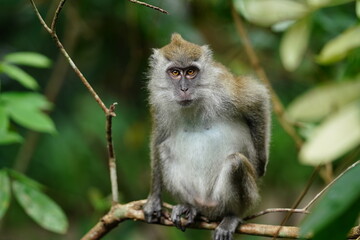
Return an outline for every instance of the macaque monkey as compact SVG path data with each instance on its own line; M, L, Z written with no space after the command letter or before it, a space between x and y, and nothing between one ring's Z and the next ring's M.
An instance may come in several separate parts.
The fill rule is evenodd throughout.
M200 46L184 40L180 35L174 33L169 44L160 49L155 49L150 59L150 73L148 86L153 126L151 138L151 150L152 172L151 191L143 208L146 222L157 222L161 216L162 205L161 194L163 186L180 202L172 210L171 219L176 227L184 231L186 227L195 221L196 216L201 215L220 223L213 234L213 240L233 240L233 234L246 213L253 208L259 197L256 179L264 175L268 159L268 151L270 130L270 111L269 94L265 87L250 77L236 77L222 65L213 60L212 53L208 46ZM182 217L187 220L182 222Z

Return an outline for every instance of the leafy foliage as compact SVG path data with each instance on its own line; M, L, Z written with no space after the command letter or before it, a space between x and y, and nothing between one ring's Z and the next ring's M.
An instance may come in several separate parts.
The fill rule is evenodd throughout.
M301 149L299 157L302 162L316 166L317 165L333 161L352 150L360 144L360 122L359 108L356 102L360 101L360 93L359 76L356 76L346 82L338 82L315 88L296 98L290 105L287 111L292 120L300 122L304 126L312 125L311 132L307 131L306 136L307 140L303 148ZM298 1L298 2L286 0L278 1L254 1L238 0L233 2L238 6L238 11L246 17L251 22L264 26L273 26L276 24L290 23L282 30L285 30L280 46L280 55L284 68L289 71L293 71L297 69L302 61L309 44L311 30L315 13L323 8L347 3L353 1L332 1L328 0L320 1ZM343 60L355 49L360 46L360 29L358 25L351 26L345 31L326 43L315 61L320 64L329 64ZM262 18L257 12L261 9L270 10L270 19ZM269 6L270 2L276 2L283 7L277 6L278 9L273 9ZM320 120L325 120L317 126L316 125ZM346 105L347 103L352 104L352 107ZM343 107L350 110L342 110Z
M0 101L4 104L6 113L10 118L20 125L33 130L37 131L50 133L54 133L55 127L52 121L42 110L49 110L51 105L44 97L45 96L35 93L26 93L12 92L3 93L0 97Z
M348 171L331 186L309 216L305 218L301 225L301 235L306 236L313 233L313 240L332 239L340 239L338 240L347 239L346 235L360 213L360 182L359 178L360 174L360 164L358 164Z
M0 212L0 219L3 217L7 210L9 206L11 197L10 196L11 192L10 191L10 180L6 171L4 170L0 170Z
M33 130L42 132L53 133L55 132L55 127L53 121L42 111L51 109L51 105L44 96L38 93L30 92L0 92L0 144L4 144L17 143L21 142L22 138L13 128L10 124L12 120L21 126ZM0 72L15 80L28 89L35 90L39 88L37 81L30 75L14 64L17 64L41 68L50 67L51 61L46 57L37 53L27 52L18 52L5 55L2 61L0 61Z
M322 120L331 114L360 98L360 76L352 81L345 81L340 83L332 82L313 88L309 90L298 96L295 100L291 102L287 109L287 114L289 118L293 121L312 122L318 122Z
M352 21L344 21L345 30L340 28L335 31L328 27L322 36L323 41L313 44L310 40L314 34L313 28L326 18L322 14L324 9L349 3L354 4L355 1L347 0L315 0L293 1L288 0L276 1L263 1L233 0L237 10L250 22L265 27L271 27L275 31L284 31L280 45L280 56L283 67L290 72L298 70L304 62L315 64L319 64L318 68L328 65L336 64L332 69L341 69L339 62L345 70L336 76L332 71L326 84L319 85L296 97L287 109L287 117L299 125L300 131L305 139L305 143L299 153L300 163L315 166L330 163L357 149L360 145L360 85L358 71L347 71L354 66L359 69L359 60L360 34L358 21L351 17ZM358 177L360 173L359 163L335 183L323 198L310 216L302 224L302 233L304 237L312 233L315 240L328 239L346 239L346 235L349 229L354 223L360 212L360 182ZM360 1L356 1L355 11L358 17ZM320 51L316 55L306 54L312 50L313 52ZM315 74L315 71L309 73ZM349 73L353 73L345 77Z
M5 56L4 57L4 61L8 63L19 65L23 65L28 66L39 68L47 68L51 66L51 60L43 55L38 53L32 52L17 52L13 53L10 53Z
M317 62L324 64L330 64L342 60L349 55L350 51L356 48L360 47L360 25L358 25L348 29L335 38L329 41L323 48L317 58Z
M356 101L340 110L340 111L331 115L317 127L314 130L312 134L302 148L299 155L300 159L303 163L315 166L328 163L337 159L358 146L360 142L360 101Z
M59 206L55 203L48 197L41 192L34 188L16 180L12 182L12 187L16 198L19 203L23 208L28 215L41 226L46 229L58 233L65 233L68 227L68 223L65 215Z
M68 225L67 219L64 213L58 205L40 190L41 185L35 181L16 171L2 169L0 172L0 219L3 217L10 203L10 185L12 186L12 190L15 198L29 216L42 227L50 231L63 234L67 231Z
M25 87L29 89L34 90L38 89L39 87L36 81L32 76L28 74L24 71L18 67L10 64L4 63L3 62L0 66L0 72L2 72L17 81Z
M281 55L281 59L286 70L291 71L296 70L299 66L307 49L311 31L312 19L318 10L328 7L353 2L352 0L319 0L296 1L286 0L257 0L253 1L247 0L234 0L234 3L240 13L249 21L258 25L268 27L272 25L273 29L280 29L285 31L280 47ZM317 59L318 63L327 64L339 61L348 56L351 51L360 46L359 26L354 26L327 43L322 50ZM279 25L284 26L280 28Z

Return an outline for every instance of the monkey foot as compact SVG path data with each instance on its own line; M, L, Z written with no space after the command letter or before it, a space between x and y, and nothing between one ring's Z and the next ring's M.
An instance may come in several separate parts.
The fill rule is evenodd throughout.
M193 207L189 205L184 205L180 204L175 206L174 207L171 214L171 219L175 226L179 229L183 231L185 231L187 226L188 226L193 223L194 223L195 218L197 215L197 210ZM183 224L181 220L181 218L183 215L186 220L187 221Z
M162 208L162 204L160 198L149 197L149 198L143 207L145 221L149 223L152 223L159 222L161 215Z
M226 218L225 216L219 225L215 230L213 238L215 240L233 240L233 235L235 231L237 226L242 223L242 220L239 218L235 216L227 216Z

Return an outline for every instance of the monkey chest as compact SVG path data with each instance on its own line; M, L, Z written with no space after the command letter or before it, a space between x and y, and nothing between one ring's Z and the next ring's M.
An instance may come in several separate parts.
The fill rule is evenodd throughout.
M161 152L161 157L166 169L164 172L164 182L169 190L181 196L192 196L201 199L211 198L212 190L215 184L224 162L229 155L236 152L244 152L250 136L247 126L241 123L225 122L218 122L206 127L190 128L185 126L181 127L168 138L163 144Z

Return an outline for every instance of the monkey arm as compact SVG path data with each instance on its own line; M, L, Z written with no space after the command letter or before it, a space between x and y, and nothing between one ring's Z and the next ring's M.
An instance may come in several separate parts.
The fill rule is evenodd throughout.
M161 198L162 184L163 186L162 172L160 160L159 144L166 139L164 131L159 131L156 127L152 135L151 144L151 187L147 202L146 203L143 208L146 222L157 222L161 216L162 203Z
M255 167L258 177L264 176L268 159L270 127L271 118L270 113L270 104L268 95L265 91L261 94L257 94L256 100L251 102L253 103L246 108L249 108L245 112L244 116L249 127L252 139L256 153Z

